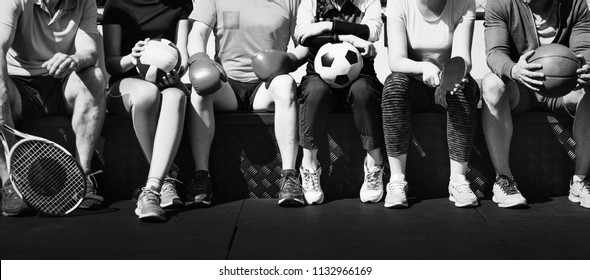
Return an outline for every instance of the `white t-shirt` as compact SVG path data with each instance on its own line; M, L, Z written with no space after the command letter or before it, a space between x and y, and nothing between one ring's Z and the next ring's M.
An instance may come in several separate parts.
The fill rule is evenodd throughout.
M407 49L409 58L416 61L427 61L437 65L440 69L450 58L452 49L453 35L455 29L458 24L464 21L475 21L475 0L448 0L442 12L439 17L433 20L426 20L418 8L417 0L392 0L388 2L386 13L388 20L394 20L403 24L406 28L408 44Z

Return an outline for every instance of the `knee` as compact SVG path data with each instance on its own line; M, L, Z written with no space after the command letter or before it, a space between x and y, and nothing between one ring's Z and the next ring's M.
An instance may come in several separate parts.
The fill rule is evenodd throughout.
M507 98L506 93L506 85L504 81L499 77L495 74L489 72L482 81L482 96L485 103L491 106L494 106L500 103L503 99Z
M318 104L328 97L331 90L330 86L320 78L314 76L307 79L302 86L301 90L301 94L299 100L301 104Z
M351 85L350 90L350 98L353 100L354 104L362 106L369 104L373 101L377 101L377 96L375 96L373 88L374 88L374 83L371 79L367 78L361 78L356 81Z
M136 94L131 94L132 98L131 103L132 107L139 111L151 111L159 105L160 97L160 93L158 89L155 85L146 82L144 85L138 86L134 89Z
M274 98L275 103L280 103L285 102L290 103L295 101L297 96L297 87L295 82L293 78L288 74L284 74L275 77L270 84L269 90L270 90Z
M404 73L393 72L386 78L382 95L382 99L384 100L397 99L404 96L409 97L410 95L409 91L407 90L410 82L410 76Z
M104 98L105 94L106 86L106 79L104 74L100 68L96 67L90 67L82 71L75 73L80 79L73 79L74 83L80 83L75 87L81 90L86 91L96 98Z
M185 102L187 98L186 93L180 89L172 87L173 88L168 88L163 90L162 93L162 97L171 102L180 104Z

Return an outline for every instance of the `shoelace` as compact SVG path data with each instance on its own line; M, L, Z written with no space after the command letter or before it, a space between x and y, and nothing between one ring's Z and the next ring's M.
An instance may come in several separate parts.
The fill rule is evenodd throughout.
M367 188L373 190L378 189L378 185L379 177L381 169L380 168L373 171L368 171L366 177L366 179L368 183Z
M162 186L161 194L175 192L175 186L176 184L180 184L183 183L179 180L175 178L171 177L166 177Z
M452 182L454 188L457 192L462 193L466 193L471 192L470 185L469 181L460 181L458 182Z
M515 186L515 184L510 178L506 177L505 178L501 178L496 182L500 187L503 192L507 195L517 194L519 192L518 191Z
M144 194L141 198L144 202L144 203L148 203L150 202L155 204L159 204L159 198L160 194L151 189L146 189L145 186L142 190Z
M288 177L284 178L285 182L283 185L283 189L288 192L294 192L297 190L296 185L297 185L296 180L297 179L293 176L286 176Z
M309 182L311 181L311 186L310 188L308 184L304 184L304 186L306 189L307 190L311 190L318 191L319 187L319 175L318 177L317 173L313 173L306 170L303 173L304 181Z
M394 182L396 181L390 181L387 185L387 191L390 193L405 193L405 186L407 184L403 181Z
M582 184L582 190L584 190L588 193L590 193L590 180L586 180L582 182L583 186Z
M95 184L95 180L94 176L103 172L102 170L99 170L92 173L87 174L85 175L87 179L88 183L87 188L87 192L90 193L96 193L97 191Z

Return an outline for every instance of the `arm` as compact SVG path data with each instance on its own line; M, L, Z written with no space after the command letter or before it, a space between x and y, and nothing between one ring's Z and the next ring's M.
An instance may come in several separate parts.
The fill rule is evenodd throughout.
M213 28L206 24L198 21L194 21L191 29L188 36L187 49L189 57L197 53L202 52L206 52L206 48L208 39Z
M511 78L511 71L516 63L510 58L510 36L507 24L507 13L506 8L508 4L500 3L502 1L488 1L486 7L484 27L485 25L485 41L487 57L487 63L489 67L496 75Z
M109 74L114 75L124 73L135 67L134 57L131 53L123 55L120 50L122 45L120 44L122 35L122 29L121 25L113 24L108 24L103 26L103 38L105 54L105 63L106 69Z
M472 66L471 53L472 44L474 27L474 20L463 20L456 27L453 35L453 39L451 57L459 56L463 58L467 64L468 72L470 72Z
M14 38L18 15L16 4L12 1L6 1L9 5L0 9L0 45L1 49L0 58L0 117L3 123L12 119L11 116L11 109L9 99L9 76L7 68L7 64L6 55L12 44Z
M181 55L181 70L179 74L181 77L187 67L188 63L188 50L187 52L188 35L190 27L190 23L188 19L183 19L178 22L177 27L176 41L176 45Z

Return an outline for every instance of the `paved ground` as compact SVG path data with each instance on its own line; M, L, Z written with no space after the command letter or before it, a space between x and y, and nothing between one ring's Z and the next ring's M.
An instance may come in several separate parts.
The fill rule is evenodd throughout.
M274 199L252 199L224 202L208 209L191 209L167 212L169 220L165 223L153 224L139 222L133 213L134 201L120 201L103 210L76 212L67 217L51 218L34 216L17 218L0 217L0 259L230 259L490 259L588 259L590 255L590 211L568 201L566 197L557 197L548 201L533 203L526 209L499 209L491 200L482 200L480 208L458 209L445 199L417 201L407 210L384 209L383 204L365 205L355 199L335 200L322 205L299 208L279 208Z

